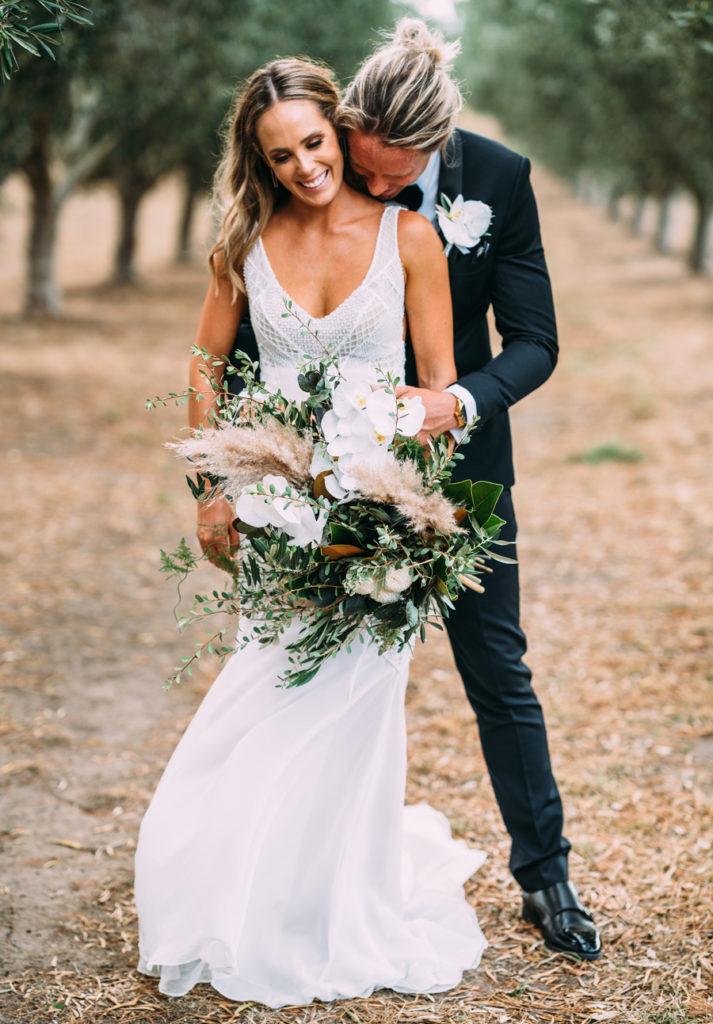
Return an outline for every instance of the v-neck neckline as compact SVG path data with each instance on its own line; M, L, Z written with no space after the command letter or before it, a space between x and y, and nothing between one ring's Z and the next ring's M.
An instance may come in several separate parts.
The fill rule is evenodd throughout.
M339 311L364 287L371 276L375 266L380 246L381 238L388 207L385 206L380 219L373 254L368 268L361 282L335 308L325 315L320 317L313 315L298 303L282 286L272 266L261 236L258 238L258 243L270 274L274 282L286 298L312 321L324 322L330 318Z

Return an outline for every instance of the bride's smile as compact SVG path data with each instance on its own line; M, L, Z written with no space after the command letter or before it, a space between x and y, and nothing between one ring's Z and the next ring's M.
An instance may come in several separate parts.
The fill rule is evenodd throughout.
M326 169L315 177L308 181L305 181L298 183L303 187L313 191L319 189L326 184L329 171L328 167Z

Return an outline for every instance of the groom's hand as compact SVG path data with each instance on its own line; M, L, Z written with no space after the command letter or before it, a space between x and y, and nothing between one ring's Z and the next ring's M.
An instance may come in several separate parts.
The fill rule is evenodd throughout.
M448 391L438 391L422 388L407 386L400 386L395 389L397 397L406 396L407 398L418 397L422 400L426 413L422 429L418 436L422 443L426 443L429 437L445 433L457 427L457 422L455 413L457 403L456 396Z

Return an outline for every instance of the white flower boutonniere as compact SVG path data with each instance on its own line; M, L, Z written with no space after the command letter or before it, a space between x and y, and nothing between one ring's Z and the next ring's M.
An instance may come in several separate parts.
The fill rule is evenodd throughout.
M445 194L441 194L441 205L436 205L438 225L446 241L445 252L447 257L454 245L463 255L477 245L487 233L492 220L492 209L485 203L475 200L465 201L461 193L452 202ZM481 255L480 249L475 255Z

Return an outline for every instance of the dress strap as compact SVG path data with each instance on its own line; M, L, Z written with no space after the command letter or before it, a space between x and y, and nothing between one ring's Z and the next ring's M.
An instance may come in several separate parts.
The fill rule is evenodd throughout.
M395 259L400 259L398 247L398 239L397 230L399 213L402 207L395 205L386 205L382 216L377 243L374 261L374 271L378 272L386 267Z

